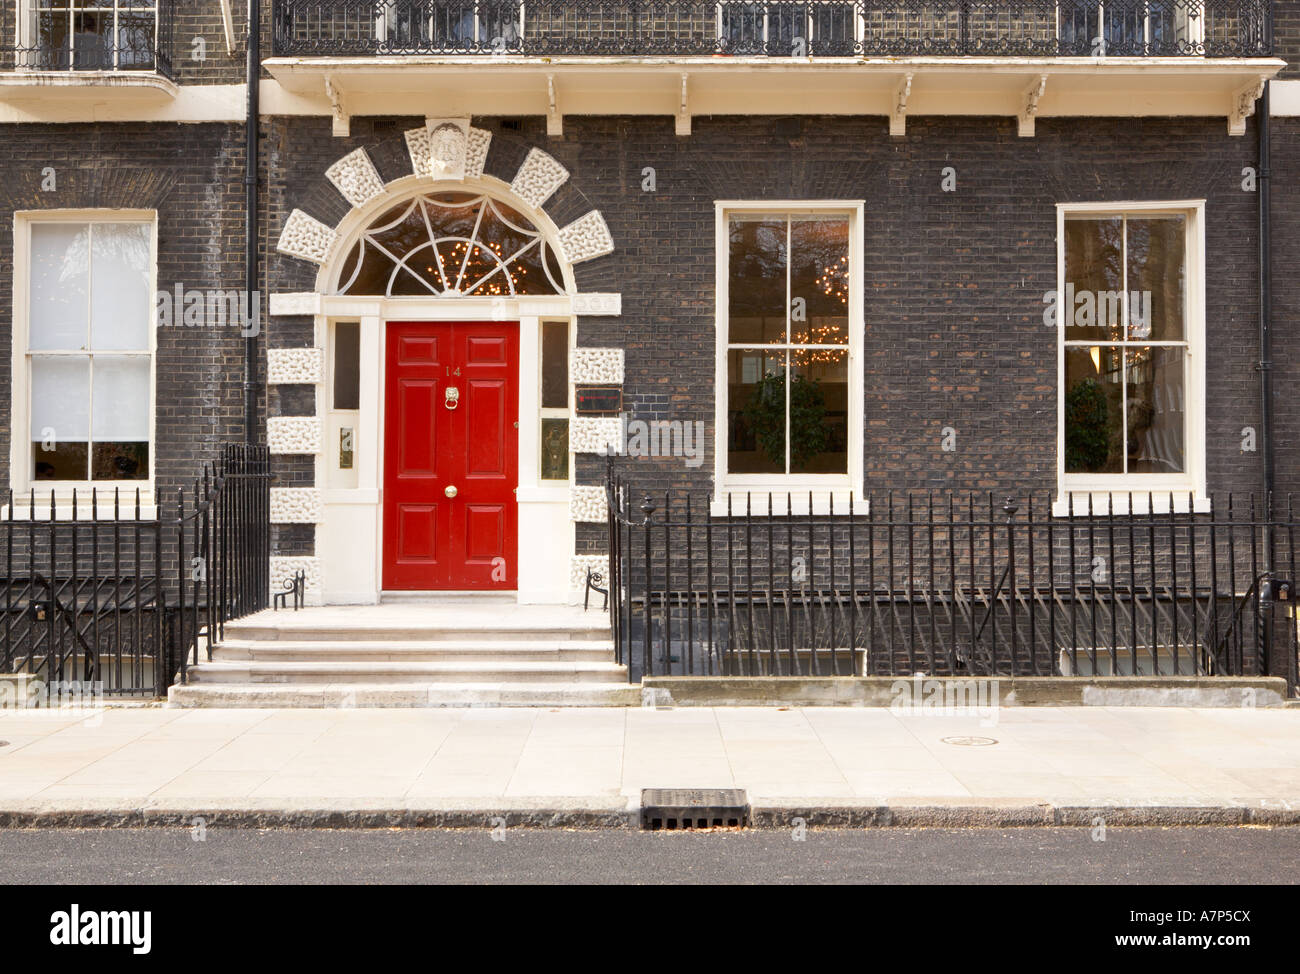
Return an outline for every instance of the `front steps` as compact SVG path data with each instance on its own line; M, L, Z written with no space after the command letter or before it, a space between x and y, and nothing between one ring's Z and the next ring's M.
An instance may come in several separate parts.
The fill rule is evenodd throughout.
M227 625L222 642L212 650L212 659L189 668L187 684L170 687L169 704L178 707L306 707L627 706L640 704L640 689L628 684L626 668L615 662L606 613L565 606L524 606L500 600L404 599L375 606L337 606L261 612Z

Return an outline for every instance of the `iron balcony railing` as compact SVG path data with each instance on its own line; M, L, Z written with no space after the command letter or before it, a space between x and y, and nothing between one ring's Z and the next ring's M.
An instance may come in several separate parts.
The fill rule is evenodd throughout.
M1261 57L1273 53L1272 0L769 0L765 2L701 2L697 0L308 0L273 0L273 53L282 56L499 55L650 57L711 56L824 57L968 56Z
M97 72L102 71L155 72L174 80L175 0L141 0L130 5L73 0L50 0L40 3L18 3L18 22L11 41L0 43L0 70Z
M729 500L726 517L712 512L706 492L643 493L610 474L607 486L610 614L616 646L634 681L646 676L876 675L1067 676L1276 675L1296 686L1298 649L1294 603L1282 581L1295 580L1299 521L1290 496L1271 506L1263 496L1216 495L1210 513L1186 513L1188 497L1116 495L1118 514L1083 505L1054 515L1050 496L888 492L813 513L811 496Z
M225 622L267 607L270 595L269 458L265 447L230 446L193 486L160 499L155 517L144 515L138 490L130 497L96 491L81 494L80 501L90 501L89 516L77 510L77 497L60 506L51 495L47 509L35 493L7 497L7 512L0 520L0 677L53 688L78 687L83 695L159 696L221 636Z

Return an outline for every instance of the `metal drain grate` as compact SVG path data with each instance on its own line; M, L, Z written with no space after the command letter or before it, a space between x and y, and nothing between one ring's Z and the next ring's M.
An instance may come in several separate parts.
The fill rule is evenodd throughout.
M717 828L743 828L749 824L749 807L746 792L742 789L653 789L643 789L641 800L641 826L643 830L675 830Z

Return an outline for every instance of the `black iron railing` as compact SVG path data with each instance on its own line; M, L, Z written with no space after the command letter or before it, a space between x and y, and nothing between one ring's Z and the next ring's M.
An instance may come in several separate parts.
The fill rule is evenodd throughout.
M126 71L155 72L174 79L173 63L176 0L145 0L126 9L125 5L87 3L63 4L18 4L18 24L11 41L0 44L0 69L36 71Z
M795 0L752 2L681 0L300 0L273 0L273 53L288 56L347 56L443 54L570 56L730 56L805 57L957 56L1258 57L1272 54L1272 0Z
M711 514L708 494L679 491L646 495L611 475L608 481L611 621L619 654L634 681L645 675L1157 675L1281 675L1295 686L1297 647L1293 605L1261 599L1263 581L1295 578L1297 522L1290 497L1271 516L1263 497L1213 496L1211 513L1188 513L1189 497L1115 495L1117 514L1092 506L1053 513L1051 497L1031 494L1010 498L954 493L887 493L844 503L791 495L730 498L725 515Z
M226 621L267 607L269 596L269 458L264 448L233 446L191 487L159 499L156 513L146 514L138 490L130 498L93 490L60 503L57 497L8 496L6 513L0 525L0 679L20 677L54 688L74 685L107 695L158 696L219 636Z

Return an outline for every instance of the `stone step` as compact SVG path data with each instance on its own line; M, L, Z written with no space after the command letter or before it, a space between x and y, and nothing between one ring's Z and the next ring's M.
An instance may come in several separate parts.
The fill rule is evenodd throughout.
M606 642L610 639L609 616L603 612L584 612L580 607L482 602L418 602L379 605L310 607L297 612L265 610L226 624L223 636L224 640L282 640L301 642L459 641L464 642L535 640L567 642L589 640Z
M341 628L326 628L311 626L271 626L263 624L231 623L225 626L224 639L332 643L388 641L450 641L467 642L530 639L567 642L584 641L608 642L611 638L608 626L591 630L560 627L549 629L522 629L494 626L483 628L368 626Z
M640 687L624 683L572 683L526 684L502 683L374 684L360 683L344 685L305 684L196 684L172 686L169 691L169 706L187 708L370 708L465 707L627 707L641 705Z
M475 606L488 604L503 605L517 605L517 600L515 592L477 591L387 591L380 594L380 605L440 605Z
M297 662L220 661L204 662L188 668L188 680L190 684L271 683L325 684L368 683L373 684L436 683L604 683L627 682L626 667L611 662L565 661L507 661L493 659L480 661L434 662L392 662L386 661L340 662L316 660Z
M575 661L608 662L614 659L614 648L611 640L561 640L547 639L477 640L319 640L226 638L213 652L214 661L275 661L368 662L372 661L443 662L500 660L505 661Z

